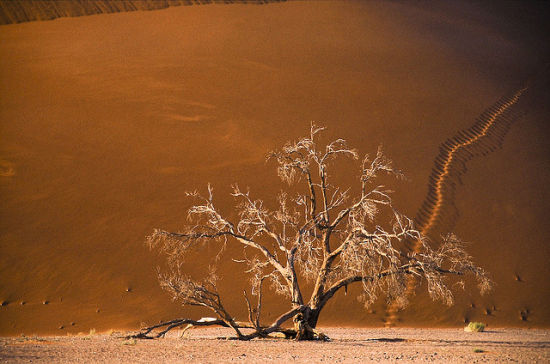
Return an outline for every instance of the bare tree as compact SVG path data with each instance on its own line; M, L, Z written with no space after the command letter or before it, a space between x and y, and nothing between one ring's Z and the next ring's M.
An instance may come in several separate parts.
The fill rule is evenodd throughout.
M453 304L453 295L449 288L448 277L470 274L476 278L482 293L490 289L491 283L484 270L476 266L464 249L464 244L451 233L434 247L414 226L410 219L396 211L392 205L391 192L374 182L381 173L402 177L379 147L374 159L366 156L362 159L355 193L329 183L329 167L339 158L359 159L358 151L347 146L346 140L338 139L322 147L318 147L319 134L325 129L312 124L310 135L269 154L267 159L276 161L278 176L294 188L296 194L292 197L282 191L278 197L278 209L271 211L259 200L234 185L232 194L236 200L237 222L227 219L214 204L213 190L209 184L206 197L196 192L187 194L197 201L188 211L188 218L193 223L180 233L156 230L146 239L151 248L157 248L168 255L169 272L159 274L161 285L184 305L202 306L212 311L216 317L197 320L179 319L144 328L135 336L143 338L159 337L176 327L219 325L233 328L238 339L247 340L279 332L297 340L327 339L315 329L321 312L327 303L340 290L352 284L360 285L362 298L366 306L374 302L381 293L400 306L406 306L406 277L412 275L424 279L429 293L434 300L440 300L449 305ZM217 277L213 270L204 281L193 280L181 270L183 258L193 249L217 242L224 245L235 244L244 247L241 260L233 260L243 264L250 277L251 293L257 298L254 305L245 290L244 298L248 311L248 322L238 322L223 304L217 288ZM289 308L270 324L261 323L262 293L265 281L271 283L270 289L289 301ZM422 248L416 252L406 252L401 248L403 241L418 241ZM304 284L313 289L308 300L303 295ZM224 259L220 254L214 260Z

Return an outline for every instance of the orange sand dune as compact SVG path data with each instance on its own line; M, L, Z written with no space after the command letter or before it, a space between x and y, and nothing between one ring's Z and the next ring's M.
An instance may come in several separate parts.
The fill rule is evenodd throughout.
M451 308L432 302L418 289L410 307L394 314L396 326L460 326L465 319L486 322L493 326L550 327L550 252L549 201L550 167L548 74L542 71L549 60L546 21L550 7L544 3L509 2L422 4L374 1L277 2L264 7L244 4L172 7L154 12L139 11L0 26L0 277L0 335L57 333L128 328L175 317L204 315L201 311L180 308L158 287L155 268L163 259L150 254L142 241L156 227L175 230L185 224L186 192L213 183L217 204L229 214L233 205L229 185L234 182L250 187L252 194L269 202L281 187L272 165L264 163L265 153L305 133L311 119L328 126L327 137L341 137L364 153L372 153L380 142L409 180L392 182L397 208L423 223L438 201L422 207L434 186L430 179L442 143L464 131L471 131L494 110L484 111L518 90L532 77L531 86L512 107L515 116L482 151L460 147L454 154L460 164L447 181L451 184L443 192L435 236L450 227L468 242L474 259L491 273L497 285L488 297L479 297L472 284L457 294L457 304ZM382 300L366 311L350 292L327 306L320 325L382 326L388 313ZM227 305L235 313L245 315L237 265L232 263L221 268ZM267 318L275 316L283 307L273 298L266 302ZM198 273L209 263L196 257L188 263L189 272ZM27 19L45 19L39 13Z

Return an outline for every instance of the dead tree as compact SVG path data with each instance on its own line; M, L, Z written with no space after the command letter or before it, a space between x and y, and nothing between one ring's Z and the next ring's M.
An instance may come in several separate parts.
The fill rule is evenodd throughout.
M396 211L392 205L391 192L376 183L377 176L383 173L401 177L401 173L392 166L392 161L385 156L380 147L373 158L366 156L362 159L355 194L330 183L328 171L334 161L344 157L359 159L357 151L348 147L345 140L338 139L320 148L318 144L319 133L325 129L312 124L309 136L285 145L282 149L269 154L267 159L276 161L278 176L297 192L293 198L284 192L279 193L276 211L268 210L263 201L254 198L234 184L232 194L237 201L236 210L239 221L229 221L214 204L213 190L209 184L207 197L195 192L187 194L198 201L188 210L188 217L192 224L180 232L156 230L147 239L149 246L167 253L169 272L159 274L160 284L184 305L202 306L211 310L216 317L199 320L179 319L142 329L135 337L148 338L163 336L168 330L186 325L205 326L218 325L232 328L240 341L264 337L276 332L297 340L327 339L324 335L316 331L319 315L329 300L340 290L354 284L360 285L363 299L366 306L374 302L381 293L400 306L406 306L406 276L413 275L426 281L429 293L434 300L440 300L449 305L453 304L453 295L448 286L448 277L470 274L476 277L481 293L490 289L491 282L484 270L476 266L464 249L464 244L451 233L434 247L414 226L410 219ZM248 322L238 322L223 304L218 292L216 275L213 271L205 281L192 280L182 269L182 259L191 250L214 242L241 245L245 253L238 261L250 275L250 285L257 302L255 306L245 291L244 296L249 315ZM289 308L270 324L261 323L262 293L265 281L271 283L270 289L289 301ZM399 247L404 240L420 242L421 250L405 253ZM312 290L311 297L304 298L302 289L307 283Z

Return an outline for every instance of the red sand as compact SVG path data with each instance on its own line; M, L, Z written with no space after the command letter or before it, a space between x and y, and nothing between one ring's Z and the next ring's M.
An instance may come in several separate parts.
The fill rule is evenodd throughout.
M271 164L264 165L264 155L287 140L303 135L312 119L329 127L328 136L345 138L363 153L374 151L379 142L410 180L394 182L396 207L414 217L426 196L428 179L441 142L474 124L476 117L501 97L520 88L525 80L542 69L548 53L547 34L541 26L549 7L535 2L524 7L521 3L412 5L395 2L293 2L257 6L239 4L179 7L151 12L133 12L0 26L0 192L0 302L0 335L77 332L91 329L129 328L178 316L199 316L201 312L178 308L158 286L154 269L161 260L150 255L142 240L155 227L175 229L185 224L185 191L213 184L219 206L230 212L229 183L248 185L255 196L268 200L282 187ZM465 318L501 326L550 327L550 230L548 226L550 169L548 134L548 77L541 77L518 109L529 113L512 124L501 149L471 161L454 194L459 214L453 231L473 244L468 248L479 264L491 272L497 286L489 297L480 298L471 286L457 295L457 305L449 309L419 294L407 310L398 314L400 326L460 326ZM387 311L382 301L366 312L350 293L327 307L320 324L383 325ZM227 303L235 313L244 314L242 297L226 289ZM234 282L234 265L223 267L226 281ZM268 305L272 317L282 308L273 299Z

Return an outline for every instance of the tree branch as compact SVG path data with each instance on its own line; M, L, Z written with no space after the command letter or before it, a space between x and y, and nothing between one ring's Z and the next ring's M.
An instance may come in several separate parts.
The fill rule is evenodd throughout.
M407 272L412 268L416 268L420 266L420 265L413 264L415 265L407 264L395 270L388 270L381 272L374 276L353 276L341 279L333 284L326 292L321 295L319 302L319 308L324 307L325 304L333 297L335 293L343 287L347 287L351 283L363 281L372 281L375 279L380 279L384 277L405 272Z

